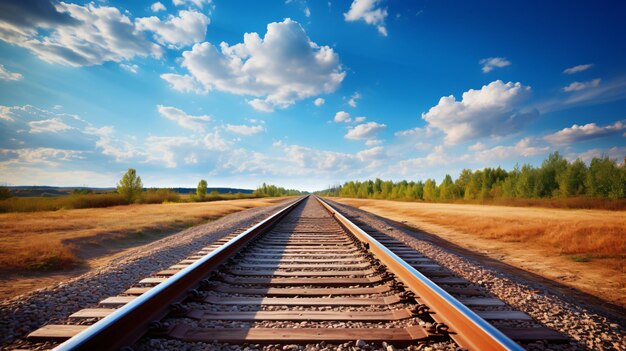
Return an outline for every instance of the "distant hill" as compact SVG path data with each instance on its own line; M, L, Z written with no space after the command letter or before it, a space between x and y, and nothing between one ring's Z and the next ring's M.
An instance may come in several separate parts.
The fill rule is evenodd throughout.
M87 189L91 190L95 193L103 193L115 191L115 188L103 188L81 187L65 187L43 186L9 186L7 187L14 196L19 197L36 197L47 196L51 197L58 196L65 196L71 194L76 189ZM219 193L223 194L228 193L238 193L251 194L254 190L250 189L226 188L219 187L217 188L208 188L207 191L209 193L215 190ZM170 189L181 194L195 193L196 188L188 188L179 187Z

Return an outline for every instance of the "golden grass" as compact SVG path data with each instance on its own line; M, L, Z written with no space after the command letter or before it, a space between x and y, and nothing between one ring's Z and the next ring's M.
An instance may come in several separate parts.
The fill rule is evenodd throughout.
M339 199L341 202L355 206L391 210L398 215L412 217L428 222L449 227L479 237L509 242L524 242L547 250L557 255L587 254L600 257L618 257L626 255L626 213L622 211L588 210L576 210L529 208L456 204L410 203L380 200Z
M263 198L209 202L130 205L103 208L50 211L31 213L8 213L0 214L0 268L5 271L19 269L49 270L69 267L81 262L80 256L89 255L89 250L94 250L98 245L109 240L132 239L147 233L166 233L178 230L235 212L251 208L273 205L285 198Z
M479 205L403 202L396 201L342 198L331 199L375 214L421 228L461 247L493 257L515 266L575 287L618 304L626 305L626 211L555 209L528 207L489 206Z

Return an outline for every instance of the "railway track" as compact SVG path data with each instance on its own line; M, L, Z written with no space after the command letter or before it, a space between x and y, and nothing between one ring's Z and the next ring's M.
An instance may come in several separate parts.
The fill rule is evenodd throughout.
M142 280L122 294L102 300L98 307L81 310L70 316L67 324L47 325L31 333L28 338L34 342L46 342L57 350L105 350L131 346L136 349L151 349L165 340L171 349L182 347L186 343L276 344L341 343L350 342L388 344L398 346L440 343L453 349L457 346L473 350L520 350L520 343L542 340L553 342L567 341L566 336L534 323L528 315L514 310L395 239L375 231L364 231L320 199L312 196L299 199L248 230L230 235L164 271Z

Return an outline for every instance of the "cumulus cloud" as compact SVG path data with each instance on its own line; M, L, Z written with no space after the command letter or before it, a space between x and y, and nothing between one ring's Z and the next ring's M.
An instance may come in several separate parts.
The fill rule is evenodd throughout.
M203 140L205 147L209 150L219 151L223 151L229 149L230 143L221 137L221 136L218 130L211 132L206 135Z
M0 39L12 44L27 48L44 61L72 66L82 66L97 65L107 61L121 62L129 60L137 56L145 56L162 57L162 48L148 40L143 33L139 31L131 19L115 7L101 6L91 3L84 6L62 2L53 4L45 1L30 2L15 0L0 3Z
M626 126L621 120L611 125L600 127L595 123L591 123L579 126L575 124L571 127L565 128L559 131L544 137L544 139L554 144L571 144L587 140L601 138L613 135L621 134L626 128Z
M111 126L106 126L104 127L87 127L84 132L89 135L92 135L97 137L95 144L97 148L101 149L102 154L108 156L113 157L118 162L123 162L135 158L145 156L145 153L135 146L126 140L123 140L115 136L115 129Z
M179 160L182 159L187 163L192 164L198 161L196 157L190 149L198 145L198 141L196 139L184 136L151 136L146 139L146 162L150 162L162 165L168 168L173 168L177 167ZM181 158L180 155L186 155Z
M430 127L436 128L446 133L445 142L451 144L486 136L501 136L510 134L518 131L538 115L537 110L527 111L522 111L522 103L531 95L531 88L520 83L507 83L497 80L477 90L471 89L463 93L461 101L457 101L453 95L441 98L438 104L422 115L423 119L428 122Z
M177 108L169 106L157 105L157 109L160 114L164 117L168 119L176 122L181 127L195 131L204 131L205 123L211 121L211 117L206 115L196 116L189 115L185 112Z
M528 137L522 139L514 145L510 146L498 146L480 151L476 152L474 155L475 160L482 162L487 162L508 159L514 159L520 157L530 157L548 152L550 148L533 145L533 139Z
M487 73L492 71L493 69L498 68L502 68L511 65L511 62L505 58L501 57L489 57L491 58L486 58L479 61L479 62L482 66L482 69L483 73Z
M325 103L325 99L321 98L318 98L314 100L314 105L316 106L320 106L324 104Z
M29 132L33 134L42 133L56 133L68 130L73 129L72 127L64 123L61 119L57 118L53 118L51 119L27 122L30 128Z
M345 138L353 140L361 140L370 139L374 138L377 134L379 132L386 128L386 124L381 124L374 122L367 122L369 123L360 124L350 128L349 129L345 136Z
M363 20L367 24L376 26L380 34L384 36L388 35L385 24L385 20L388 14L387 9L380 7L382 0L353 0L353 1L348 12L344 14L345 20L349 22Z
M287 172L293 174L311 174L340 173L362 168L370 168L378 164L379 160L384 157L384 148L380 146L360 151L354 154L315 149L297 145L281 145L285 155L284 161L294 166L292 167L281 167L281 172Z
M248 136L254 135L262 132L266 130L264 127L260 125L238 125L226 124L225 129L229 131L234 133L243 135Z
M575 66L566 69L562 72L565 74L570 74L570 75L575 73L580 72L587 70L593 66L593 64L583 64Z
M164 21L154 16L136 19L137 29L145 31L153 31L155 40L161 44L175 48L192 44L202 41L206 35L207 27L210 21L208 17L200 12L183 10L179 12L178 16L169 15Z
M195 44L191 50L183 53L182 67L186 68L194 80L208 91L213 89L239 95L246 95L256 97L248 104L261 111L270 111L276 108L285 108L300 100L323 93L334 92L343 80L346 74L341 67L338 55L329 46L321 46L311 41L299 23L286 18L284 22L268 23L266 36L262 38L256 33L245 33L243 43L231 45L221 42L219 49L209 42ZM171 85L174 75L170 75L165 78ZM179 82L184 79L178 76ZM184 84L187 89L190 84Z
M4 66L5 65L0 64L0 80L15 81L21 80L23 78L22 74L8 71Z
M209 91L194 79L191 75L181 75L169 73L161 74L160 77L164 80L168 82L173 89L182 92L192 92L198 94L205 94Z
M620 163L624 162L624 155L626 155L626 147L612 147L607 149L597 148L591 149L576 155L572 155L572 157L567 157L572 160L578 158L579 158L585 162L589 163L593 158L597 158L608 157Z
M334 117L334 122L341 123L341 122L348 123L352 121L350 117L350 114L344 111L340 111L336 113Z
M156 2L152 4L151 7L150 7L153 12L166 11L166 7L160 2Z
M348 105L352 107L357 107L357 101L361 98L361 94L359 92L355 92L351 97L348 102Z
M573 82L567 86L563 88L563 91L567 92L571 92L585 90L585 89L594 88L599 86L601 81L599 78L590 81L582 82Z

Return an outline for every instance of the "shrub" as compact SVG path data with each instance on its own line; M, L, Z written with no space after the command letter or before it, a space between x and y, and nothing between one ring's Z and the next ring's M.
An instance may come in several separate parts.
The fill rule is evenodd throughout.
M180 201L180 194L170 189L149 189L142 195L142 202L148 204L153 204L166 202L176 202Z

